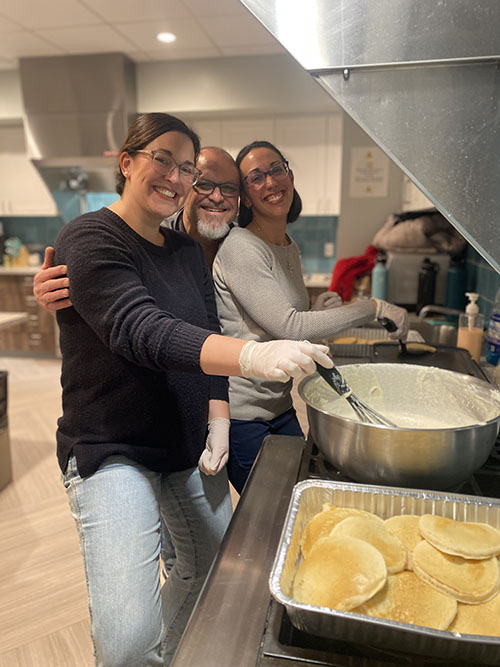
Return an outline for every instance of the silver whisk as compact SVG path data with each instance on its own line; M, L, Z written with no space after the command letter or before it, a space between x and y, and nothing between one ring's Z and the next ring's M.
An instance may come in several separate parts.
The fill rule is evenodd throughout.
M334 391L347 400L362 422L367 423L389 426L396 428L398 427L391 421L370 407L355 395L353 394L351 389L344 378L335 366L328 369L316 363L317 370L319 374L328 384Z

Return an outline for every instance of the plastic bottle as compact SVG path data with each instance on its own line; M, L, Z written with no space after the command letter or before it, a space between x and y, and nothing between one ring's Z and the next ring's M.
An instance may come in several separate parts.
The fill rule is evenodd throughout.
M500 288L499 288L496 295L495 301L493 305L489 322L487 337L486 361L491 364L497 366L500 360Z
M459 317L459 322L457 342L457 347L465 348L476 362L480 361L483 337L484 321L484 316L479 311L477 301L479 297L479 293L467 292L466 295L469 299L469 304L466 306L465 313L461 313Z
M433 262L427 257L425 257L422 263L418 278L417 314L423 306L434 303L436 279L436 275L439 270L439 266L437 263Z
M378 253L376 263L372 271L371 278L371 293L372 297L384 300L387 300L387 278L386 257L385 253Z

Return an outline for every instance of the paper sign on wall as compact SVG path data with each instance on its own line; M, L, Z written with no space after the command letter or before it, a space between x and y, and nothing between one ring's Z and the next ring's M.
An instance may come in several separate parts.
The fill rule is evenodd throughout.
M350 193L350 197L355 198L378 197L386 197L388 193L389 159L387 155L379 148L374 146L366 147L355 147L351 149Z

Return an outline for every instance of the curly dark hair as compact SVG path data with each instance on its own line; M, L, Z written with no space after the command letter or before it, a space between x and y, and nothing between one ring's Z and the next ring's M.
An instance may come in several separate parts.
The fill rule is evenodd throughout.
M288 164L288 162L279 149L269 142L264 140L260 140L252 142L241 149L238 154L235 161L239 169L242 161L247 154L252 150L256 148L267 148L275 152L284 163ZM302 210L302 201L297 191L294 186L292 203L287 215L287 223L295 222L298 218ZM240 227L246 227L253 219L253 211L243 203L243 180L242 182L242 195L239 208L238 223Z

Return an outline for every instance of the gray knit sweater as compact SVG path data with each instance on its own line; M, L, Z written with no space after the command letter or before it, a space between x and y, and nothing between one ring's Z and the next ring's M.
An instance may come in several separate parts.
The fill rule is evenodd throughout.
M234 228L223 242L217 253L213 267L213 274L219 318L223 334L249 340L264 341L275 339L289 339L317 341L337 334L344 329L374 320L374 308L370 301L360 301L343 307L321 311L309 311L309 297L303 280L299 248L293 240L288 246L278 246L265 242L245 228ZM291 391L291 382L284 384L268 381L240 378L230 378L230 409L232 418L247 420L258 418L271 419L280 415L292 406Z

